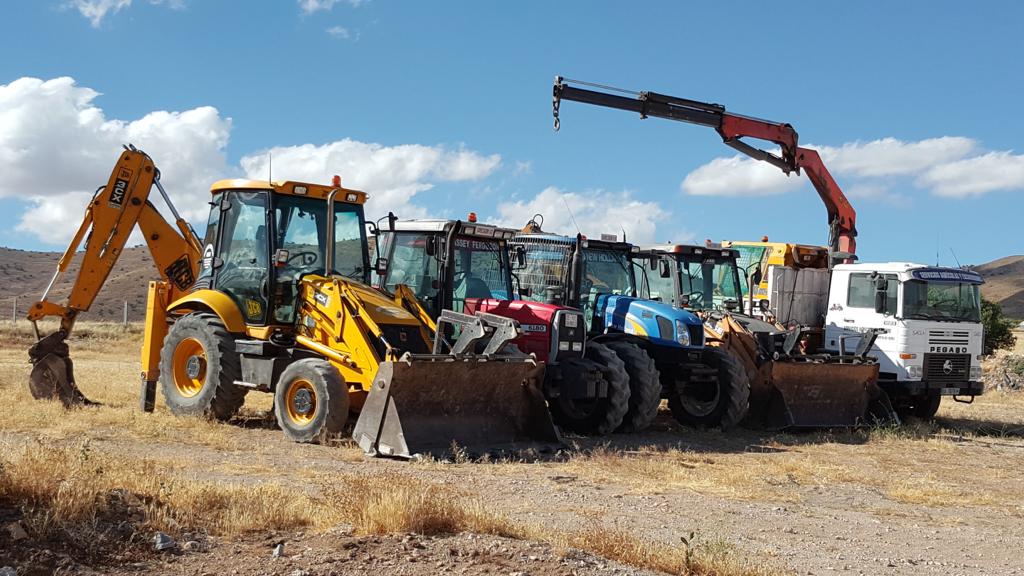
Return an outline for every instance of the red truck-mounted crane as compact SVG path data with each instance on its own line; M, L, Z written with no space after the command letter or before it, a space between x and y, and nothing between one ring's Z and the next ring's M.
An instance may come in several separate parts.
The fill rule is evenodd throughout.
M805 172L827 208L829 223L829 245L833 262L853 262L856 251L856 212L827 169L817 151L799 146L797 132L790 124L771 121L730 113L722 105L707 103L650 92L636 92L568 79L557 76L553 88L553 110L555 131L560 128L559 107L562 99L636 112L643 118L655 117L712 127L717 131L727 145L753 158L770 163L787 174ZM748 144L742 138L753 138L773 142L781 147L781 156ZM629 96L576 87L569 83L623 93Z

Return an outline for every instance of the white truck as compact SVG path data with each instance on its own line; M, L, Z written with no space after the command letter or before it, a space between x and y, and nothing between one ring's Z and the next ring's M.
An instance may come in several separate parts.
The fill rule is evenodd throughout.
M870 354L877 357L880 365L880 386L886 391L899 414L930 418L934 415L943 396L952 396L954 400L968 402L983 392L981 364L983 330L981 322L980 286L985 281L974 271L901 262L836 264L831 271L825 319L824 349L839 352L855 347L860 333L873 329L883 329Z

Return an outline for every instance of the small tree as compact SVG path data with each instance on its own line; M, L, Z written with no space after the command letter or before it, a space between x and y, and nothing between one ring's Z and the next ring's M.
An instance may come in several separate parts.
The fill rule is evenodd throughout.
M984 334L983 353L987 355L992 354L995 350L1012 348L1017 340L1011 331L1015 323L1004 317L1000 305L982 298L981 314Z

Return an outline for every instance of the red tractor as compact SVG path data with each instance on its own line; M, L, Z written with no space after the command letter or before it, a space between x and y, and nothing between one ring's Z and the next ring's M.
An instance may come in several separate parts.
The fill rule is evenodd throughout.
M624 363L612 349L600 343L587 341L583 314L572 307L515 299L525 293L514 273L525 265L525 251L510 248L508 242L518 231L477 222L471 213L469 221L451 220L399 220L391 216L386 229L377 229L377 239L374 284L433 328L437 339L448 342L457 337L444 320L443 314L491 314L516 320L522 333L510 343L547 364L543 389L555 422L563 428L581 434L606 434L619 429L630 429L629 377Z

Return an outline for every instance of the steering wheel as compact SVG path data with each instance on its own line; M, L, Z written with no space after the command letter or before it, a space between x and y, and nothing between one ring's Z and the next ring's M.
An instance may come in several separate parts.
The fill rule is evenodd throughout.
M293 265L293 260L301 259L300 265L304 267L312 264L319 260L319 254L311 251L302 251L289 255L286 263L289 267Z
M704 294L699 291L687 293L687 297L690 307L694 307L703 308L704 304L703 298Z

